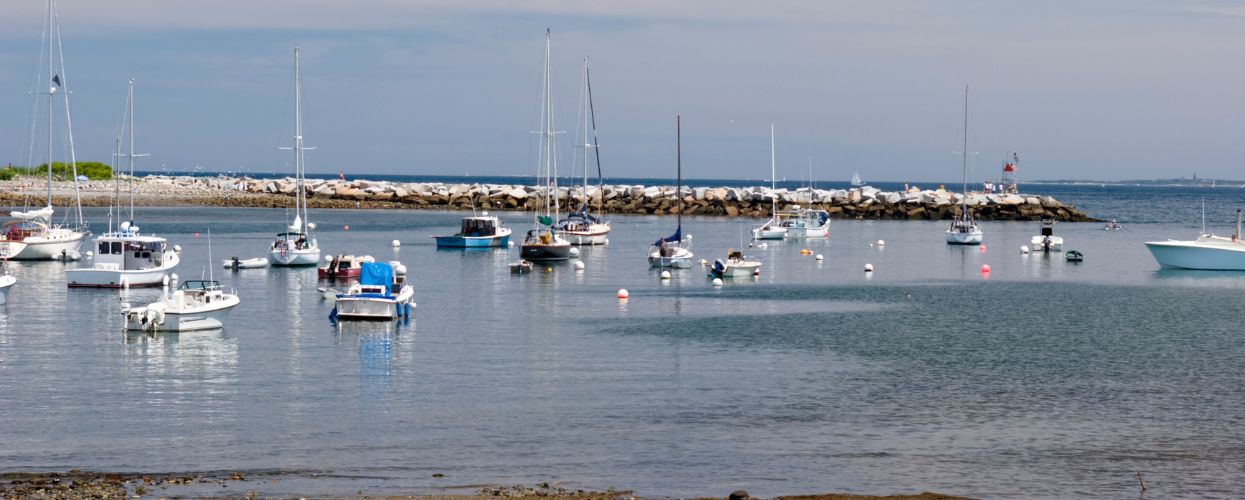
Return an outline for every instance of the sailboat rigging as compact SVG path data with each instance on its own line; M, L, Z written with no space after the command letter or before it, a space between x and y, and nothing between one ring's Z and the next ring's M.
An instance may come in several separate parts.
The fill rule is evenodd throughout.
M541 142L538 155L538 183L543 187L545 195L543 216L538 212L534 217L533 228L528 231L520 247L522 259L529 261L559 261L568 260L570 256L571 243L562 236L554 223L557 218L557 198L559 194L557 183L554 120L551 65L551 32L547 29L545 43L545 59L543 77L541 123Z
M961 152L962 158L962 185L960 214L951 224L946 233L946 240L948 244L960 244L967 245L983 243L983 233L974 219L968 207L967 173L968 169L968 104L969 88L966 84L965 91L964 110L963 148Z
M665 267L683 269L690 268L692 264L691 238L689 234L685 239L682 232L681 217L683 210L683 195L681 183L681 114L676 119L676 187L677 227L675 233L669 236L659 239L650 246L648 259L651 267Z
M589 157L590 151L595 155L598 181L598 198L603 204L602 178L598 139L592 95L588 62L585 57L581 90L583 97L580 109L582 120L583 144L579 146L584 150L583 166L584 170L583 185L583 202L579 209L558 222L557 227L560 233L574 245L597 245L607 243L610 230L610 222L601 220L597 217L589 214L588 209L592 198L589 194L588 186L589 170ZM597 212L602 213L603 208L599 203ZM591 129L591 142L588 142L588 133Z
M283 232L279 233L269 249L269 260L272 266L314 266L320 262L320 250L316 239L311 232L314 228L314 224L309 222L305 184L305 166L304 151L312 148L305 146L303 142L301 91L301 81L299 47L294 47L294 71L295 127L292 147L282 149L293 150L296 178L295 216L292 224L289 224Z

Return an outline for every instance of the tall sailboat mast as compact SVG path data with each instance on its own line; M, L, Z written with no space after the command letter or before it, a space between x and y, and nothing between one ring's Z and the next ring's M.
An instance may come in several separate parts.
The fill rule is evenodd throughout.
M584 58L584 88L583 88L585 103L584 101L585 109L583 109L584 142L583 146L584 150L584 167L583 190L585 198L584 208L588 206L588 191L589 159L590 151L593 146L588 140L587 136L590 124L590 98L588 78L588 58Z
M134 220L134 203L135 191L133 182L135 174L135 158L148 156L148 154L139 154L135 153L134 107L134 95L133 91L134 79L129 80L127 103L129 152L125 155L128 159L128 167L129 173L128 186L130 191L129 196L129 218L132 224Z
M676 151L677 158L676 163L677 167L676 176L676 194L678 210L677 219L678 227L676 233L681 237L681 217L683 209L683 197L681 191L681 115L676 115L676 136L677 140Z
M589 69L587 65L587 61L585 58L585 77L588 100L588 109L592 130L592 145L598 173L599 200L598 212L603 212L604 191L599 189L603 187L603 178L599 153L599 144L595 121L595 109L592 95Z
M777 198L776 193L776 163L775 152L774 129L774 124L771 122L771 196L772 200L771 217L776 217L776 202Z
M968 221L969 217L967 211L967 164L968 150L967 145L968 123L968 101L969 87L967 84L965 88L964 113L963 146L962 153L962 203L961 218Z
M296 45L294 49L295 95L295 130L293 150L296 171L298 192L296 212L301 223L299 231L306 234L307 212L304 183L303 142L303 136L301 116L301 79L299 49Z
M549 215L552 207L553 220L557 221L559 213L557 199L556 160L556 153L554 149L554 135L559 132L554 132L554 119L552 95L551 48L550 38L552 30L546 29L545 64L543 78L541 124L542 143L540 149L543 155L538 163L539 173L539 181L546 187L545 206L545 215Z

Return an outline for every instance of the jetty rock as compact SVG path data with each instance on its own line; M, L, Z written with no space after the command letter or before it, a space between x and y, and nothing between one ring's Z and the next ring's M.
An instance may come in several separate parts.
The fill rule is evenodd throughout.
M885 191L869 186L847 189L771 189L767 187L690 187L626 185L596 186L562 186L550 195L564 208L589 203L599 212L635 214L677 214L681 198L683 214L756 217L769 217L774 206L781 212L800 207L824 210L837 219L947 220L958 216L963 202L975 217L982 220L1037 220L1047 218L1062 221L1096 221L1076 208L1047 195L1019 193L1012 194L958 193L942 190ZM311 205L317 207L356 207L442 209L478 209L531 211L543 209L548 187L507 184L404 182L366 180L308 179L302 185ZM244 177L205 177L150 175L138 177L136 187L145 204L199 204L228 206L282 207L298 192L298 182L293 178L255 179ZM96 182L83 192L84 203L106 206L111 195L111 182ZM15 194L25 180L0 181L0 186ZM72 196L73 184L59 181L53 189Z

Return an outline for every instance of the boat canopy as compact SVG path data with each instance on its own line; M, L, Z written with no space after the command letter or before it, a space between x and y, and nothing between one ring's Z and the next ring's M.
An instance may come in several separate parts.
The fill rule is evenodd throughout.
M469 218L463 218L461 222L461 236L491 236L496 234L496 218L492 217L471 217Z
M388 287L393 283L393 270L391 266L385 263L365 262L361 264L359 279L359 285L378 285Z
M673 235L657 240L653 245L656 246L660 246L664 243L675 242L681 241L682 232L680 226Z
M11 214L13 218L25 220L34 220L47 222L50 221L54 212L53 207L49 206L41 209L28 212L12 211Z
M592 223L600 223L600 219L587 213L587 205L581 207L578 211L570 213L562 222L565 222L577 220L583 220Z

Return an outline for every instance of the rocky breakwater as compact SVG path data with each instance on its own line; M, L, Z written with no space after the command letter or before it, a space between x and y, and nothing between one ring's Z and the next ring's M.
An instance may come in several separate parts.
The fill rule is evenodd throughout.
M745 188L723 187L685 187L679 192L672 186L607 185L589 187L586 192L580 187L559 187L555 196L562 207L578 206L586 201L608 213L648 214L673 214L678 212L678 199L682 197L684 215L768 216L775 198L779 211L801 206L827 210L833 218L942 220L959 217L963 195L947 191L913 189L902 192L886 192L869 186L846 190ZM316 180L305 181L305 191L312 206L354 206L448 209L537 210L543 208L548 187L495 184L406 183L364 180ZM1049 218L1064 221L1094 221L1085 214L1048 196L1020 194L992 194L968 193L966 204L975 217L985 220L1034 220ZM229 198L246 198L251 195L275 198L294 196L298 188L294 179L263 179L147 176L142 181L145 192L195 192L216 191ZM255 205L238 199L236 205Z

